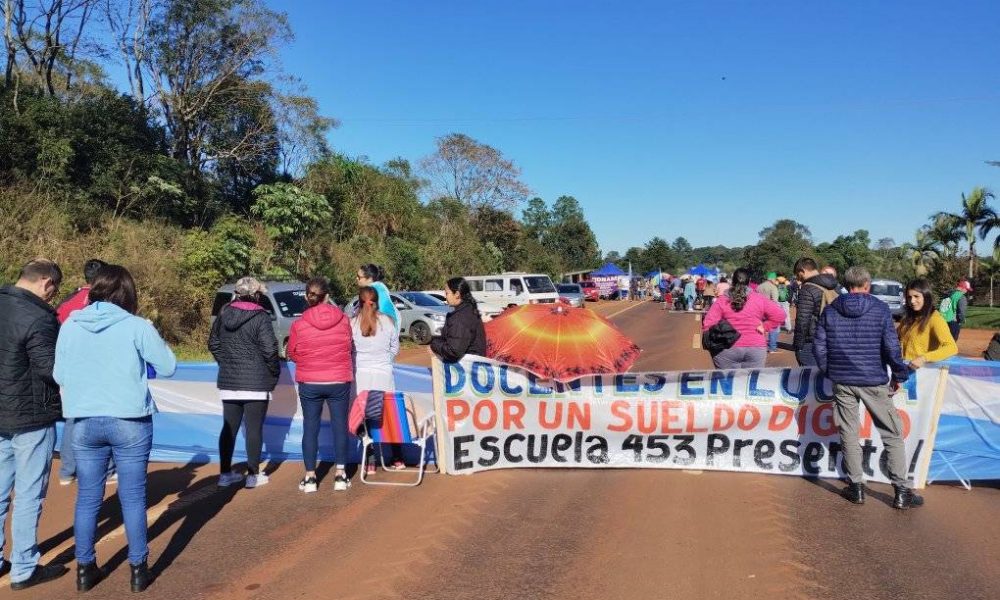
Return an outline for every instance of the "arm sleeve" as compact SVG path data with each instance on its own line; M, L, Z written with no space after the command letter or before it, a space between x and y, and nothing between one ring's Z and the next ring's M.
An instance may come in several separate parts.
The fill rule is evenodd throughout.
M957 304L956 311L956 321L960 324L964 324L966 318L966 314L968 306L968 301L967 296L963 293L960 298Z
M299 321L295 321L290 328L288 342L286 348L286 358L293 362L298 362L298 345L299 337L297 325Z
M785 322L785 313L782 307L777 302L768 300L765 304L765 314L764 325L766 329L770 331L778 328Z
M902 383L908 379L910 372L909 367L902 358L898 335L891 316L887 308L885 314L883 321L882 336L882 357L891 370L893 380Z
M926 361L935 362L944 360L958 354L958 348L956 343L952 336L947 324L936 311L929 324L929 333L932 342L936 342L936 347L925 355Z
M796 307L796 315L794 327L793 347L800 350L805 342L805 337L811 326L815 309L815 303L811 294L806 291L806 287L803 285L799 292Z
M257 340L258 345L269 371L272 376L276 377L280 375L280 363L278 342L269 318L265 319L258 318L259 322Z
M26 342L26 349L31 370L35 375L53 386L57 385L53 372L55 361L55 356L59 325L55 317L50 315L36 319L29 330Z
M175 355L151 323L141 318L138 345L139 354L145 362L153 366L158 376L169 377L175 373L177 364Z
M390 338L389 351L393 361L398 354L400 349L400 343L399 338L398 331L390 332ZM390 325L394 325L394 324L390 322Z
M208 341L208 348L216 362L218 362L219 356L219 352L221 348L221 342L219 332L221 325L221 310L212 324Z
M827 323L825 318L821 318L817 324L813 339L813 355L821 372L827 374L828 362L827 335L826 331Z
M462 326L453 326L446 331L445 335L433 337L431 341L431 350L446 362L457 362L466 354L473 340L473 333L468 327Z

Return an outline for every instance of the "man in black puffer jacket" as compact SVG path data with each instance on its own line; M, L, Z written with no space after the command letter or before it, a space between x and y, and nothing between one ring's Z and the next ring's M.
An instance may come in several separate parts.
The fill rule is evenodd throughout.
M219 441L220 455L220 486L226 487L241 480L242 476L232 471L232 458L236 437L245 414L247 420L246 435L249 474L245 486L251 489L268 483L268 476L259 472L260 457L262 446L263 425L270 396L278 381L280 370L277 340L268 314L261 306L261 297L267 291L264 285L252 277L243 277L235 285L236 300L223 307L212 326L208 346L219 365L217 385L223 406L224 421Z
M794 273L799 285L796 303L796 315L794 327L793 348L800 366L815 366L813 355L813 337L820 314L824 309L824 296L831 298L836 294L839 284L835 276L820 273L814 260L808 257L797 260L794 266Z
M42 258L25 264L16 285L0 288L0 508L0 549L5 545L3 530L12 489L16 494L11 530L13 539L9 563L0 557L0 576L9 570L12 590L20 590L61 576L67 570L59 565L39 566L40 553L37 544L37 528L46 492L55 440L55 422L63 417L59 389L52 375L59 326L55 310L48 304L58 292L62 274L56 263Z
M893 404L892 395L909 376L909 368L902 358L898 336L887 304L870 295L871 276L864 268L855 266L847 270L845 277L850 293L838 297L822 315L815 333L815 359L820 369L834 384L834 416L840 435L843 457L843 470L850 482L843 495L854 504L864 503L864 474L859 436L859 403L863 401L878 431L885 447L889 477L895 489L894 508L904 509L923 504L922 498L911 491L908 483L902 421Z

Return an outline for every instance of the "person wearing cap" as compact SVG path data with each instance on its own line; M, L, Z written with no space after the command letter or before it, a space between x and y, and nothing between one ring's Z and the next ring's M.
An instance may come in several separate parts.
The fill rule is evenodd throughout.
M957 343L961 329L966 317L968 303L966 295L972 291L972 286L967 280L963 279L958 282L955 289L951 291L943 298L939 307L939 311L947 324L953 338Z
M212 325L208 347L218 363L217 385L223 406L223 424L219 439L220 467L219 487L227 487L241 481L244 477L231 468L236 436L245 417L246 421L246 447L248 471L245 487L254 488L268 483L268 475L259 472L264 422L271 394L277 383L280 372L279 349L269 314L262 308L262 297L267 291L266 287L254 277L244 277L236 282L234 300L222 308Z
M758 286L757 292L773 302L778 303L779 297L779 290L776 282L777 278L776 272L767 272L765 280ZM775 353L778 351L777 347L780 329L780 326L769 330L767 334L767 353Z

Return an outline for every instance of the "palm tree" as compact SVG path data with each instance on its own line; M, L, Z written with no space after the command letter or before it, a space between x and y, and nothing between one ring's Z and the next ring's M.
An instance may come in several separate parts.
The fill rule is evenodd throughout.
M991 259L986 259L982 261L980 265L984 275L988 276L990 281L989 301L991 309L994 305L994 296L993 287L995 278L1000 277L1000 248L996 248Z
M917 275L921 277L926 276L929 271L940 258L940 243L930 237L927 226L916 232L916 239L914 244L909 245L908 249L911 261Z
M969 261L968 278L974 277L975 256L975 244L977 237L977 227L979 231L979 236L985 237L997 224L998 214L989 204L989 200L994 199L994 194L986 188L980 187L975 187L968 196L962 193L962 207L960 213L938 213L935 218L944 216L952 219L960 227L964 226L966 240L969 246Z
M957 252L958 245L962 238L962 233L960 228L960 224L954 216L947 213L938 213L932 217L932 222L922 228L928 239L938 245L939 254L941 258L952 258Z

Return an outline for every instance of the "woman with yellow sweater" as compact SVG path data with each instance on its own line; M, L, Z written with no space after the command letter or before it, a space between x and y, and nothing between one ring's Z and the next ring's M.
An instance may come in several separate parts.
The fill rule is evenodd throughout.
M908 360L911 368L919 368L928 362L942 361L958 353L958 348L942 315L935 310L930 283L925 279L919 278L912 281L906 286L905 297L905 312L899 327L899 335L904 359Z

